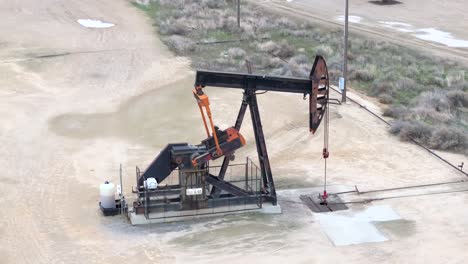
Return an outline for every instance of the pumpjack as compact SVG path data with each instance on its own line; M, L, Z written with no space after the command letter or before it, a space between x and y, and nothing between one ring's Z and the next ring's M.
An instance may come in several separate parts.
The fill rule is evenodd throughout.
M326 112L329 98L329 80L327 66L324 57L317 55L308 78L292 78L258 75L250 73L245 74L198 70L196 74L196 79L192 92L198 104L207 136L200 144L194 145L186 143L172 143L167 145L143 172L136 166L136 187L134 191L137 195L130 218L143 217L147 220L168 221L184 219L189 216L208 215L260 209L266 205L277 206L277 196L262 125L257 99L257 95L266 91L298 94L302 94L304 98L309 97L309 129L312 134L316 132ZM203 91L208 87L243 89L243 95L240 108L234 126L222 130L214 125L208 95ZM230 164L234 159L236 150L244 146L246 142L240 131L248 107L249 108L255 137L259 166L255 165L248 157L235 181L226 177L229 167L240 164ZM210 162L222 158L222 166L210 166Z

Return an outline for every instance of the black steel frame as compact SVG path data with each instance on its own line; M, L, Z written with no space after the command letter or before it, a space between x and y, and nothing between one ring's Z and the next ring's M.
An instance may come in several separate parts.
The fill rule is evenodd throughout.
M317 55L309 77L309 79L280 77L250 74L245 74L211 71L197 71L195 86L211 86L223 88L235 88L244 90L241 106L234 126L239 132L248 106L249 108L253 126L262 179L264 196L267 200L271 201L273 205L277 205L277 200L276 191L270 164L257 101L257 91L267 91L291 93L303 94L304 98L309 94L310 122L310 131L314 133L318 127L325 113L329 97L329 92L328 71L324 58ZM231 159L230 154L224 157L218 179L223 180L228 166ZM220 192L219 188L213 188L211 193L212 197L219 197Z
M183 187L180 182L172 185L162 185L154 190L150 190L145 186L141 186L132 192L138 194L138 200L134 202L133 207L137 214L144 214L147 219L150 219L150 213L162 213L172 211L178 211L202 209L211 209L223 206L240 206L253 205L257 208L261 208L264 198L262 192L260 191L261 181L259 169L248 157L245 163L232 164L228 166L245 166L245 179L232 180L228 181L220 180L211 174L211 170L219 168L221 170L221 166L209 166L202 169L206 171L207 179L206 183L210 185L212 189L217 186L224 191L216 197L208 196L203 206L199 208L195 207L183 208L180 194ZM233 208L227 212L243 210ZM188 172L177 170L180 178L180 173ZM141 173L137 167L137 175ZM164 218L167 216L162 216L159 218ZM192 171L196 173L201 171ZM239 184L244 187L238 187Z

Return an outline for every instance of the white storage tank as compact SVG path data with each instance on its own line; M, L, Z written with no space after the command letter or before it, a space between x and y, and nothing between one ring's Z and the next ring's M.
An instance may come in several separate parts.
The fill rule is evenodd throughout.
M148 179L144 181L144 186L151 190L153 190L157 188L158 184L155 178L148 178Z
M115 186L114 184L107 181L106 182L100 185L100 202L102 207L105 208L116 208L115 197Z

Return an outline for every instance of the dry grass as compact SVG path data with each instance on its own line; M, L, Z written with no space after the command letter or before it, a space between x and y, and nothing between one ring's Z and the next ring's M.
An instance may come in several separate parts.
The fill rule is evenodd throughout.
M188 52L192 52L196 50L196 46L194 42L193 42L188 38L176 35L171 35L173 36L169 36L166 40L167 45L174 51L179 54L187 54Z
M468 92L458 90L446 91L438 89L436 90L422 93L413 100L409 107L398 105L391 106L385 110L384 115L397 119L392 126L391 132L399 135L402 140L415 139L434 149L448 150L461 153L468 154L468 146L466 129L468 125L468 111L466 111Z
M233 48L229 48L227 52L227 55L234 59L244 59L246 55L246 51L240 48L235 47Z
M275 57L278 57L284 59L293 56L295 52L294 48L285 40L283 40L279 42L270 41L258 44L258 50L262 52L265 52Z

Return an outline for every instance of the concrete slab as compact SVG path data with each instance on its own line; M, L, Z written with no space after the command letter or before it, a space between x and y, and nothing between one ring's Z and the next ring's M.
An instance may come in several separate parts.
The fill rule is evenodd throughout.
M402 218L389 206L383 205L381 206L372 206L363 211L357 212L352 212L347 214L343 214L343 211L317 214L314 214L318 219L322 228L335 246L343 246L352 245L375 242L381 242L389 240L387 239L374 224L374 222L381 222L399 220Z
M228 215L253 213L266 214L280 214L282 211L280 205L273 205L265 202L260 209L256 204L249 205L229 206L196 210L176 211L161 213L151 213L147 219L144 214L137 214L134 212L132 207L129 211L128 216L132 225L141 225L159 223L165 223L189 220L212 217L216 217Z

